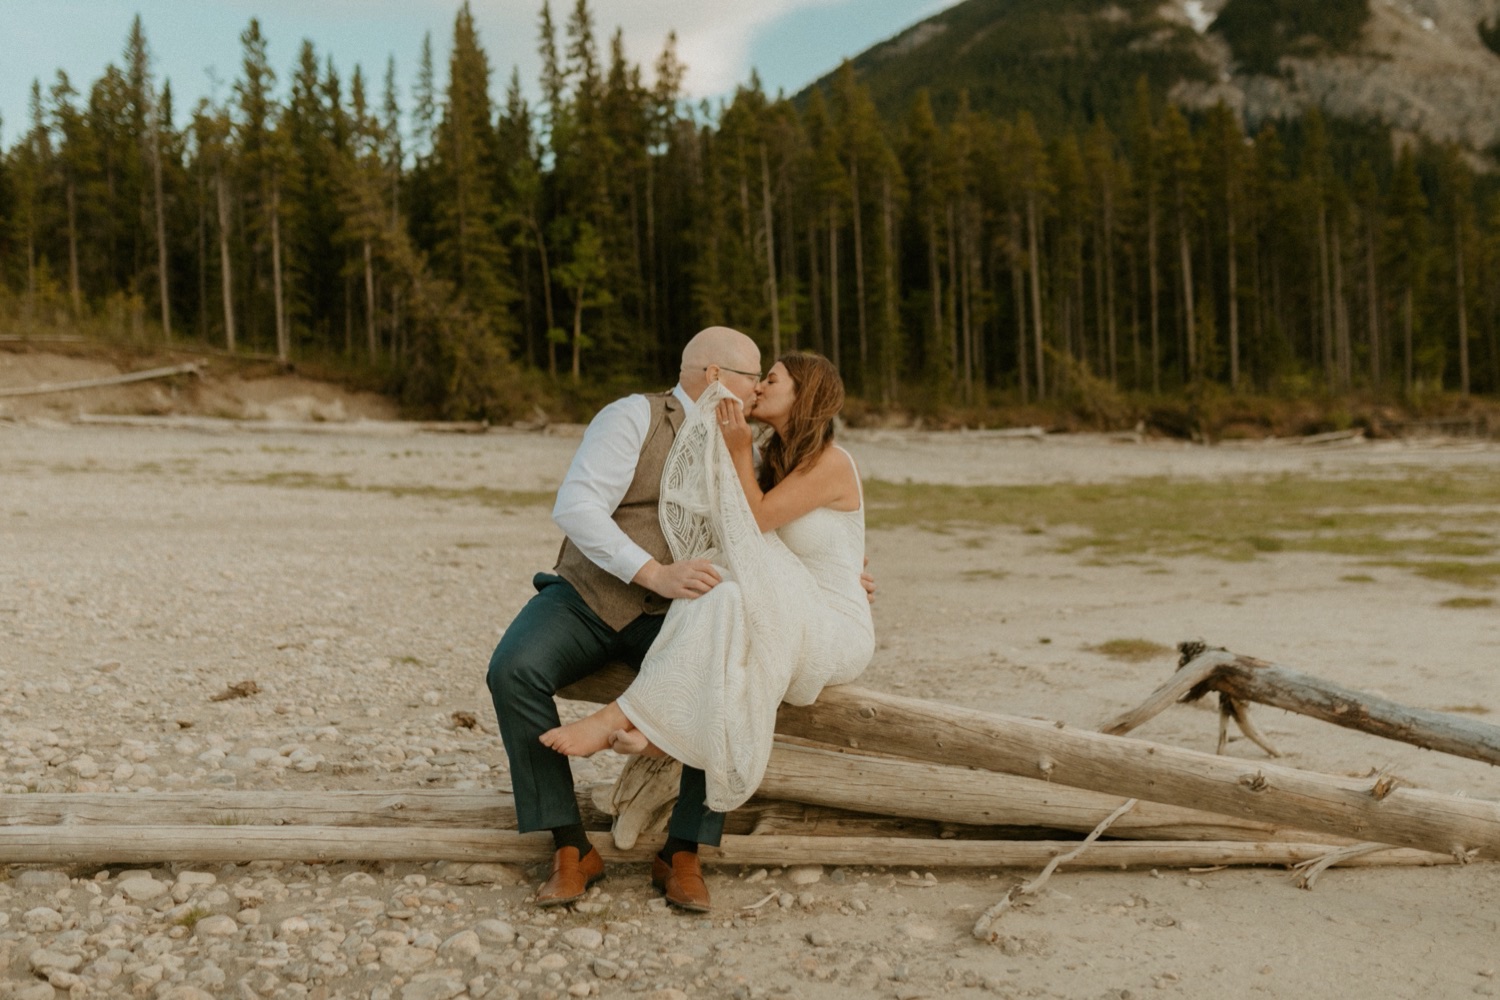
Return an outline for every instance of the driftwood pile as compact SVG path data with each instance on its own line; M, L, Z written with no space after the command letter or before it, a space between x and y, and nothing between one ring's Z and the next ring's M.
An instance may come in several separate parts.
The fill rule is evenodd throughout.
M809 863L936 867L1049 867L1022 891L1034 890L1062 860L1072 867L1210 867L1232 865L1306 865L1305 885L1327 864L1430 865L1500 857L1500 803L1409 788L1387 773L1354 779L1200 752L1119 736L1179 700L1220 695L1221 749L1230 718L1273 756L1276 752L1248 721L1251 702L1268 704L1441 751L1500 764L1500 729L1468 719L1413 710L1257 660L1195 645L1184 646L1181 669L1140 707L1094 731L895 696L850 686L828 689L813 706L782 706L770 768L756 798L729 817L723 845L703 855L709 863L763 865ZM519 835L508 792L319 792L310 793L235 792L0 796L0 863L211 862L262 860L343 861L371 860L538 861L550 856L548 834ZM586 794L585 822L608 861L645 861L660 845L677 782L674 763L638 758L628 764L618 782ZM565 697L602 703L616 697L633 675L613 667L562 692Z

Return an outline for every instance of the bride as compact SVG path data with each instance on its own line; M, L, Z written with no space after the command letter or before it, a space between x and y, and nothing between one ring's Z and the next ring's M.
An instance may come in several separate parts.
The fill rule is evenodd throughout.
M812 353L783 355L757 387L750 416L771 428L758 475L753 462L752 432L740 402L717 384L710 386L679 430L663 474L661 519L674 559L711 558L724 581L697 599L674 601L637 677L620 698L586 718L545 732L540 741L559 752L580 757L611 747L622 753L662 753L705 772L708 808L725 813L745 802L760 784L770 752L780 702L811 704L825 685L851 682L866 668L874 652L874 631L868 598L860 581L864 549L864 510L861 484L851 455L833 442L835 417L844 402L843 384L830 361Z

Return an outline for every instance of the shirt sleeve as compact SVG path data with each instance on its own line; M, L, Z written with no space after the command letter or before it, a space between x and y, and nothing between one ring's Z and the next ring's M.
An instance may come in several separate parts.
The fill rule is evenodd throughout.
M624 533L612 518L632 481L650 422L650 405L643 396L634 395L613 402L600 411L588 427L558 492L552 516L554 522L591 562L628 584L652 557Z

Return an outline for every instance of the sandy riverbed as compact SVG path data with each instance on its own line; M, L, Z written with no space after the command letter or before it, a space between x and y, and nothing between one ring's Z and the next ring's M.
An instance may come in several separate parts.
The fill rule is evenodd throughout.
M44 421L0 424L0 785L5 791L493 788L508 782L482 675L492 645L557 549L546 507L525 494L553 490L576 443L576 429L441 436L370 424L317 434L79 426ZM618 867L585 912L539 913L527 903L536 869L506 865L472 877L437 865L164 865L149 870L158 892L118 868L0 869L0 996L51 997L44 975L79 996L456 997L568 996L751 997L1447 997L1500 994L1500 866L1332 870L1308 893L1278 870L1058 873L1034 903L1005 915L1000 945L980 944L968 934L976 916L1029 872L935 870L936 884L909 885L906 870L829 869L802 885L780 870L716 869L712 920L661 911L642 867ZM1056 531L951 526L874 529L869 537L880 648L862 683L874 688L1088 727L1139 700L1170 671L1171 655L1129 664L1091 650L1110 639L1209 640L1407 703L1500 722L1500 615L1495 607L1446 607L1449 597L1488 593L1333 554L1286 551L1232 563L1199 556L1104 560L1058 548ZM867 477L893 482L996 485L1206 478L1497 475L1500 447L1386 443L1324 448L1129 443L1088 436L1034 440L885 431L851 433L848 443ZM1385 768L1434 790L1500 799L1500 771L1263 709L1259 722L1295 766L1350 774ZM1147 725L1139 736L1211 752L1217 720L1208 708L1176 707ZM228 684L252 678L263 692L245 700L209 701ZM618 763L600 758L578 765L583 781L609 776ZM749 918L735 913L777 888L788 894ZM474 712L483 730L454 729L452 712ZM1257 748L1235 740L1228 753L1259 761Z

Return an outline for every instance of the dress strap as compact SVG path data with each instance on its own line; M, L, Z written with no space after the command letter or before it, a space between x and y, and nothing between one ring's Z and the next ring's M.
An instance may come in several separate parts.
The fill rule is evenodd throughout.
M851 454L839 444L835 443L832 445L845 454L854 469L859 500L859 505L856 511L863 510L864 501L862 479L856 462Z

